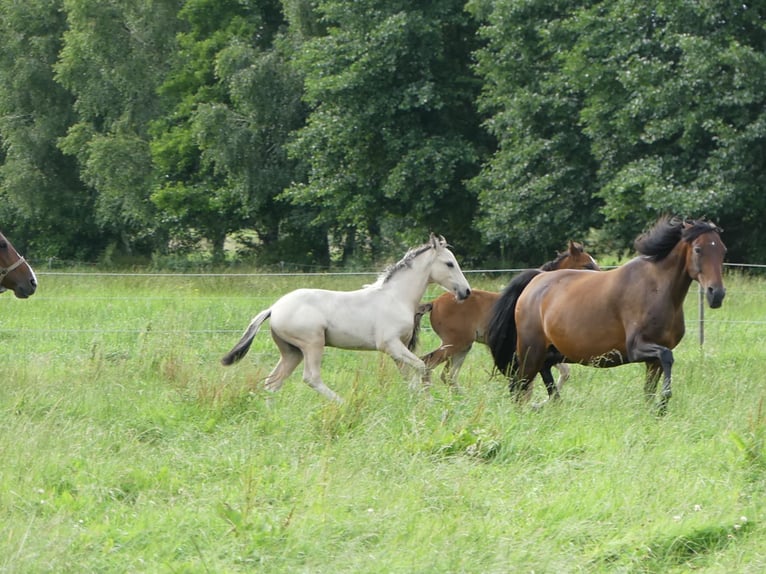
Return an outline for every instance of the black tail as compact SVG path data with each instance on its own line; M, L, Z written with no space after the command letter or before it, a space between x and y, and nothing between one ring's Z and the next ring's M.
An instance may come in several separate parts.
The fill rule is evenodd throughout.
M271 309L266 309L258 314L251 322L240 340L231 351L222 358L221 362L224 366L228 366L238 361L246 355L255 337L263 322L271 316Z
M414 317L413 331L409 342L407 346L409 350L414 352L418 343L422 316L431 311L433 307L432 303L420 304Z
M515 311L517 302L520 295L533 278L543 272L538 269L531 269L522 272L515 276L502 292L500 297L496 302L491 313L487 334L487 343L491 352L497 369L507 376L517 369L518 363L516 354L517 334L515 322Z

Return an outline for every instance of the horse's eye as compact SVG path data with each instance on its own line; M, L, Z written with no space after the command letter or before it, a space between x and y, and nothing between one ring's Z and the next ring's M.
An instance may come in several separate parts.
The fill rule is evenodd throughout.
M7 242L3 241L0 241L0 249L6 249L8 245Z
M451 262L447 262L447 267L452 268L454 268L454 263L450 261Z
M701 247L697 246L695 246L694 250L696 254L700 254L702 251Z

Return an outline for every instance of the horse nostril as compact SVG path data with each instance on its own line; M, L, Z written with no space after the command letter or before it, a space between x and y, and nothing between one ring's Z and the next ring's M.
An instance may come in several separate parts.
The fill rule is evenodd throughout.
M721 307L723 299L724 299L726 292L725 288L721 287L715 287L709 286L706 292L708 302L711 308L717 308Z

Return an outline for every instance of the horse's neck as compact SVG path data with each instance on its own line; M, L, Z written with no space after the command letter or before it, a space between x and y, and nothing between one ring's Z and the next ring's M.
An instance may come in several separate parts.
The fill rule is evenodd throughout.
M659 263L664 272L668 273L671 278L671 295L676 306L682 306L691 285L692 280L686 268L686 257L687 251L690 247L686 242L680 242L663 261Z
M415 309L419 305L429 283L429 275L426 270L415 268L407 268L399 271L388 280L384 287L397 293L397 298L408 303Z

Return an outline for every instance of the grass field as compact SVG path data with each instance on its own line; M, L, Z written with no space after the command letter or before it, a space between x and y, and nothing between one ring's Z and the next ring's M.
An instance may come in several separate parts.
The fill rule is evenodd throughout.
M729 273L723 308L706 311L706 341L701 350L696 337L696 293L688 299L688 335L675 352L674 391L666 417L657 418L642 400L642 365L603 370L574 366L561 402L537 412L511 404L503 381L491 377L489 354L483 346L472 351L461 373L462 393L451 393L436 381L430 394L412 391L386 356L328 349L322 373L329 385L348 400L341 406L328 403L293 375L277 395L269 395L258 385L278 359L268 333L259 334L249 355L240 364L223 369L218 360L238 339L253 314L298 285L350 289L371 281L371 277L121 276L39 273L40 291L28 301L0 296L0 343L4 352L0 402L0 573L73 572L263 573L749 572L766 572L766 389L763 367L766 357L766 282ZM472 286L497 290L505 278L469 276ZM423 333L422 353L437 345L433 332Z

